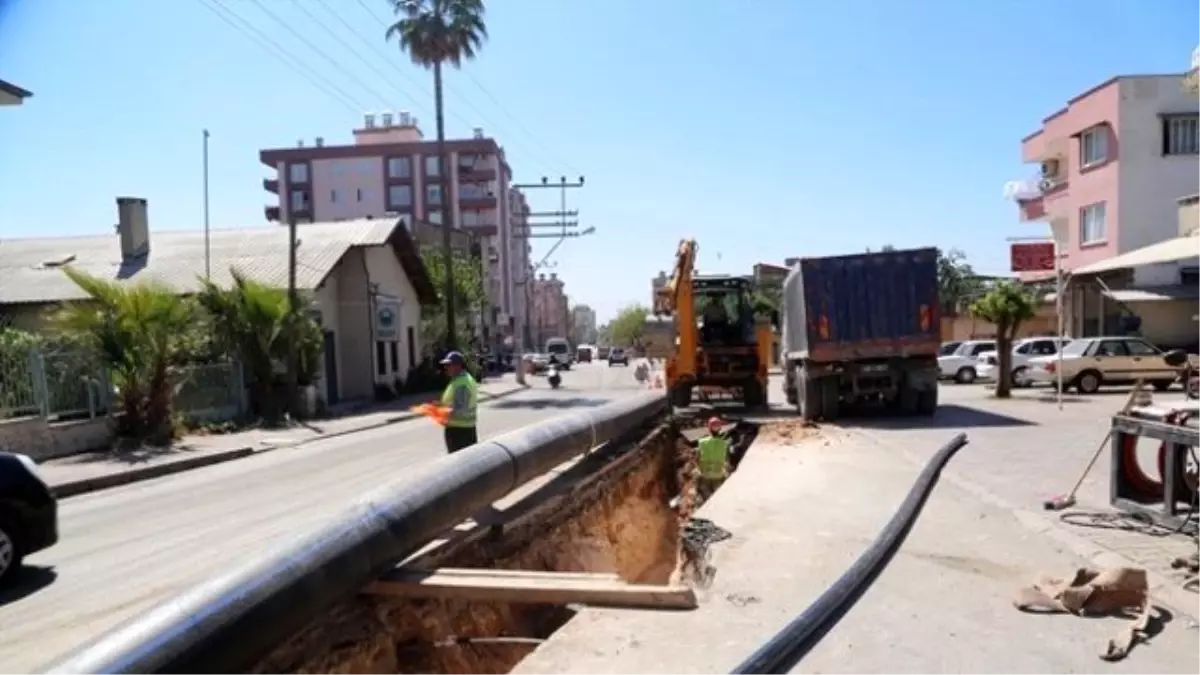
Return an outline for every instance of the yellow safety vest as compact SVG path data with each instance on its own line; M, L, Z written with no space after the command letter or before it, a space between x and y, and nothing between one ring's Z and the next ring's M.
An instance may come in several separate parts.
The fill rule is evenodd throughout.
M702 477L709 479L722 479L726 477L726 464L728 453L728 443L723 437L711 435L701 438L698 444L698 466Z
M478 399L478 385L473 376L464 371L450 381L443 394L441 401L444 406L450 407L451 410L447 426L459 428L471 428L476 426L476 411Z

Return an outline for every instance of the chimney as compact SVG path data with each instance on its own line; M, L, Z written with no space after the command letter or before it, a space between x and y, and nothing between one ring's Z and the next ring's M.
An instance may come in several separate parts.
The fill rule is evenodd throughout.
M484 139L484 130L478 127L473 129L473 135L475 139Z
M408 111L400 111L398 116L399 118L398 125L404 127L413 126L413 119Z
M324 141L323 137L316 137L315 142L315 146L319 148L324 146Z
M544 281L546 280L546 276L543 272L542 274L539 274L538 277L539 281Z
M1200 195L1194 195L1178 200L1178 236L1190 236L1196 234L1200 229Z
M393 125L393 114L390 112L385 112L381 114L381 126L384 128L391 128Z
M121 243L122 261L126 263L145 258L149 253L149 239L147 209L147 200L143 198L127 197L117 197L118 217L117 229Z
M364 129L371 129L375 128L375 117L374 113L364 113Z
M557 273L551 273L550 276L551 281L557 281Z

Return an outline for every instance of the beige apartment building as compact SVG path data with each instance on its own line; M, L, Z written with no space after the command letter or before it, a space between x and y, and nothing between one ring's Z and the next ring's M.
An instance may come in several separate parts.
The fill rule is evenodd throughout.
M327 222L398 216L413 224L414 232L422 225L438 227L449 210L456 232L454 240L475 242L484 261L488 306L480 320L494 345L510 337L528 309L520 283L529 264L529 247L523 231L528 206L520 192L511 187L512 172L501 146L477 127L469 139L446 139L448 165L443 171L436 141L425 139L416 119L407 112L366 114L362 126L352 131L353 143L333 145L318 137L311 145L299 140L294 147L261 150L260 159L274 174L263 180L263 188L276 197L264 210L268 221Z

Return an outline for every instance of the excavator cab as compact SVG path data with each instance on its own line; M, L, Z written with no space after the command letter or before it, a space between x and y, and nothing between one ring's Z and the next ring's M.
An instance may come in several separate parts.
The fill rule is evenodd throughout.
M751 282L747 278L723 276L698 276L693 278L693 297L696 305L695 314L700 320L700 344L704 347L722 345L732 346L754 344L754 310L751 299Z

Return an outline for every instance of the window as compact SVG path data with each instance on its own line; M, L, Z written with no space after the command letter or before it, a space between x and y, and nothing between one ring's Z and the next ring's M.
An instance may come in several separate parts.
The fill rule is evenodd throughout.
M388 341L388 349L390 361L390 368L391 372L395 373L399 371L398 354L398 343L395 341Z
M459 199L486 199L492 197L491 191L487 189L485 185L474 183L465 183L460 186Z
M1157 348L1141 340L1127 340L1125 343L1129 353L1133 356L1137 357L1157 355L1161 353Z
M426 203L429 205L442 205L442 187L440 184L426 185Z
M430 176L436 176L440 175L440 158L436 156L426 156L424 159L425 171L425 175Z
M937 355L942 356L953 355L961 344L961 342L948 342L942 344Z
M385 376L387 373L387 363L386 358L387 354L386 349L386 343L382 341L376 341L376 360L375 358L376 372L377 376Z
M412 187L408 185L393 185L388 187L388 204L389 208L400 208L411 207L412 203Z
M1076 340L1069 343L1064 347L1063 352L1064 356L1084 356L1095 342L1088 340Z
M293 163L289 165L288 173L290 183L308 183L308 165L305 163Z
M986 351L995 351L996 347L995 343L989 342L982 342L974 345L970 353L971 356L975 356Z
M337 203L338 199L338 194L336 189L330 191L330 203Z
M387 176L390 178L407 178L411 177L411 158L407 157L390 157L387 161Z
M1083 207L1080 211L1079 228L1079 240L1082 245L1106 241L1106 212L1105 203L1101 202Z
M1107 159L1107 146L1108 137L1107 128L1103 126L1098 126L1083 132L1080 137L1080 165L1085 167L1103 162Z
M364 197L364 193L362 189L360 188L356 190L356 201L358 202L362 202Z
M1121 340L1101 340L1095 353L1096 357L1121 357L1130 355L1125 341Z
M1029 354L1033 348L1035 343L1030 342L1021 345L1014 351L1018 354Z
M1199 115L1177 115L1163 118L1162 126L1162 151L1164 155L1193 155L1200 154L1200 131L1198 127Z
M309 204L307 191L302 190L292 190L290 197L290 210L293 212L300 212L309 210Z
M429 223L439 225L443 223L442 216L442 212L443 211L439 210L428 211L427 220Z

